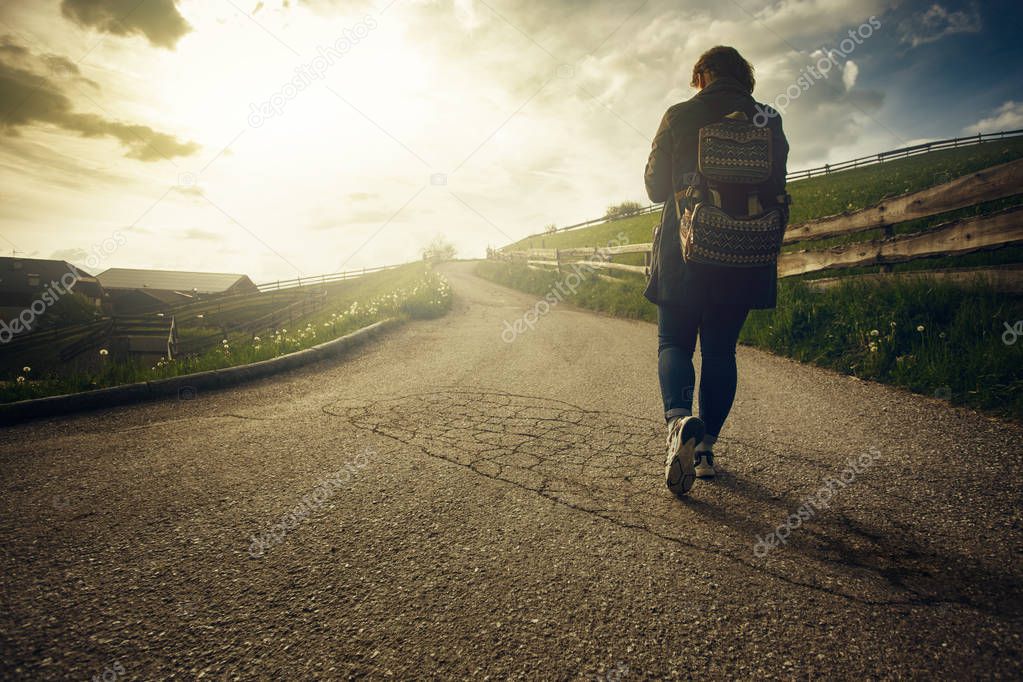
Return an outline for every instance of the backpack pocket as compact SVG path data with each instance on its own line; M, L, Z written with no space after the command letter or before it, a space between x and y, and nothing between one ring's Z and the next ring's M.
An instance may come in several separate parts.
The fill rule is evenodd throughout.
M749 218L734 218L715 206L699 202L691 209L687 207L683 212L680 222L680 239L683 259L687 262L695 262L728 267L757 267L775 264L779 253L786 225L782 210L777 208Z

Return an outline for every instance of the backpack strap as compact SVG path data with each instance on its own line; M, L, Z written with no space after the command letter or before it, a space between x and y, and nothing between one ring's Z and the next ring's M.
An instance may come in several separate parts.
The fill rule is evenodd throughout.
M690 209L694 208L696 204L704 199L707 191L707 184L702 175L698 172L684 173L682 179L682 186L675 194L676 210L678 218L681 218L680 205L684 203L686 207Z

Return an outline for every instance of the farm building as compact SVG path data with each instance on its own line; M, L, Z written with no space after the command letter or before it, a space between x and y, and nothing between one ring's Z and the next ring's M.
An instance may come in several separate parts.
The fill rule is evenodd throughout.
M97 278L107 292L116 314L137 314L165 310L194 300L198 297L231 294L256 293L258 289L248 276L240 274L113 268L100 273Z
M0 257L0 319L10 320L20 315L38 301L42 302L47 308L65 294L67 289L84 297L98 309L102 306L104 299L103 287L96 278L66 261L10 257ZM43 314L36 311L36 315Z

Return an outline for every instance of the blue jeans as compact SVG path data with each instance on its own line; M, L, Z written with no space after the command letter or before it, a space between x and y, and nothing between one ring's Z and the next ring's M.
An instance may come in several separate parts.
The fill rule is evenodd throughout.
M706 433L714 438L718 436L733 403L737 384L737 372L735 355L737 339L749 311L745 305L726 305L698 302L679 305L660 305L658 319L658 357L659 379L666 421L678 416L691 416L695 389L696 377L692 359L699 334L702 363L699 390L700 418L706 423Z

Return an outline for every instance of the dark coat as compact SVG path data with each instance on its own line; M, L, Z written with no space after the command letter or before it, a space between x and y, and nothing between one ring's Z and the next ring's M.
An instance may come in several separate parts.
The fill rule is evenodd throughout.
M690 100L671 106L664 116L654 140L645 175L646 187L651 202L665 202L660 229L655 238L650 277L644 296L654 304L679 304L696 299L715 304L736 304L756 308L772 308L776 305L777 285L777 269L775 265L750 268L723 267L683 261L673 192L680 188L683 174L696 171L698 130L734 111L744 111L751 120L758 121L766 117L773 133L774 163L773 189L779 194L784 191L788 145L782 130L781 117L772 109L756 102L740 83L730 78L718 78ZM753 119L759 112L768 112L775 115Z

